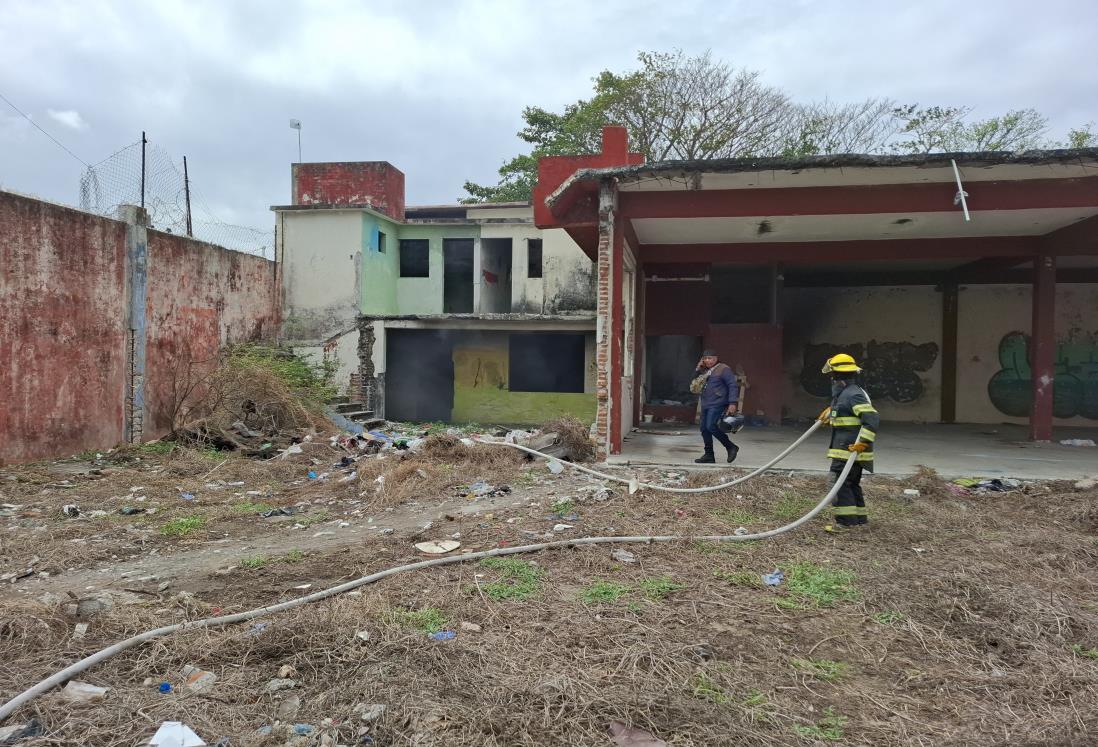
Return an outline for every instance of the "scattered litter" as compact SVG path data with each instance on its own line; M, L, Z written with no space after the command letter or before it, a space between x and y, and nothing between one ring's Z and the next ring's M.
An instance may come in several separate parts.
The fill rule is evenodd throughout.
M440 641L451 640L456 637L456 633L452 631L440 631L438 632L432 633L428 636L431 640Z
M360 720L364 722L371 722L380 719L388 708L382 704L359 704L355 709Z
M72 680L63 689L61 694L64 699L73 702L91 703L104 701L109 688L95 686L85 682Z
M315 470L310 470L307 474L307 478L311 480L315 480L318 478L318 474Z
M903 496L916 497L920 497L921 494L919 490L915 489L903 489Z
M66 516L70 518L75 518L80 516L81 512L78 506L74 504L67 504L62 507L62 513Z
M147 744L151 747L205 747L207 743L198 736L192 729L181 722L164 722Z
M148 510L146 508L138 507L124 507L118 511L119 514L128 516L141 514L146 512Z
M353 471L338 480L338 482L343 483L352 481L357 480L358 475L357 471Z
M561 474L564 470L563 465L558 461L554 460L548 462L548 468L551 473L557 475Z
M85 636L89 627L89 623L79 623L74 626L72 637L72 640L77 641L82 640Z
M1085 478L1075 483L1074 486L1077 490L1089 490L1098 487L1098 478Z
M281 507L266 511L261 513L260 516L264 518L270 518L276 516L291 516L295 514L295 509L291 507Z
M921 554L925 552L926 550L925 548L919 547L912 547L911 549L917 554Z
M461 622L460 627L462 631L479 633L483 630L480 625L470 622Z
M1096 442L1091 439L1067 439L1059 441L1063 445L1077 447L1096 447Z
M553 526L553 532L562 532L568 529L573 528L573 525L560 523Z
M41 736L44 732L40 722L36 719L32 719L24 724L17 724L4 727L0 727L0 746L5 747L9 745L15 745L22 740L37 736Z
M283 665L279 670L277 674L278 678L292 678L297 676L297 671L293 666L289 665Z
M445 554L454 550L461 546L460 542L453 540L437 540L417 543L413 546L421 552L428 554L437 555Z
M784 574L779 568L769 573L762 574L762 579L765 585L770 586L779 586L784 579Z
M291 455L302 454L303 450L300 444L292 444L280 453L279 459L284 459Z
M611 723L609 728L611 741L620 747L670 747L667 743L646 730L636 727L629 726L621 722L616 721Z
M217 679L217 675L209 671L203 670L191 665L185 665L182 670L186 679L185 683L188 688L197 692L201 692L210 689L215 683Z
M302 736L307 736L316 731L316 727L309 724L295 724L293 728L295 735Z
M181 492L180 495L181 498L188 501L193 501L195 498L195 494L188 492Z
M631 478L629 482L628 488L630 495L634 494L638 492L640 487L639 482L636 478Z
M256 636L260 634L268 628L270 624L269 622L259 622L252 625L247 634L251 636Z
M736 536L744 536L749 534L749 530L742 525L734 530L733 534Z
M161 682L158 687L158 692L165 694L172 692L172 685L168 682Z
M961 487L970 489L977 493L998 492L1010 492L1018 489L1022 487L1021 481L1007 478L996 478L992 479L980 478L959 478L951 482Z
M307 590L311 588L313 584L309 583L304 584L300 585L294 587L295 590Z
M364 643L368 642L370 639L370 635L369 631L364 629L356 632L355 636L358 641Z
M620 548L617 548L611 551L611 557L616 561L623 563L632 563L636 562L636 557L634 553Z
M295 688L297 684L295 680L288 678L277 678L269 681L264 688L264 692L268 693L272 693Z
M296 693L291 693L282 698L277 707L276 712L276 717L282 721L287 721L295 716L301 708L301 699Z

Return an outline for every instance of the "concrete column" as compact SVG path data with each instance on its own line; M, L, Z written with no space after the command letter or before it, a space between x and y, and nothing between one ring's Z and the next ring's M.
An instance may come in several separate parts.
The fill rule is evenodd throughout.
M141 443L146 405L145 396L147 326L146 305L148 285L148 273L147 212L138 206L123 205L118 208L119 218L127 223L126 240L126 282L128 290L127 318L128 338L127 363L128 377L126 399L124 437L128 443Z
M1053 404L1055 372L1054 368L1056 344L1055 331L1055 300L1056 272L1055 258L1051 256L1038 256L1034 262L1033 293L1032 297L1031 366L1033 392L1030 425L1030 436L1033 441L1050 441L1052 437Z
M611 425L614 419L614 405L611 395L611 381L613 377L611 362L612 340L614 336L612 322L613 314L612 295L613 283L611 258L613 251L613 193L610 186L603 184L600 188L599 217L599 239L596 265L597 277L596 352L596 446L598 458L605 459L611 452Z
M959 284L953 280L948 280L942 284L942 344L941 401L940 418L943 423L956 423L957 385L957 365L959 302Z
M481 303L483 275L482 271L483 265L481 253L482 249L481 239L478 237L473 239L473 313L478 314L483 313Z

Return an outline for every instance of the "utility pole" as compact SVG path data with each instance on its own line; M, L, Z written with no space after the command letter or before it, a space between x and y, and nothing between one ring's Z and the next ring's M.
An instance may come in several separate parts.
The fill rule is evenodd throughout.
M145 207L146 166L146 147L147 141L145 131L142 131L141 146L141 173L140 196L140 206L143 210Z
M186 156L183 156L184 179L186 208L186 231L188 237L193 237L192 228L192 219L188 169Z
M301 135L302 125L300 120L294 119L290 119L290 128L297 130L299 156L298 163L302 163L301 146Z

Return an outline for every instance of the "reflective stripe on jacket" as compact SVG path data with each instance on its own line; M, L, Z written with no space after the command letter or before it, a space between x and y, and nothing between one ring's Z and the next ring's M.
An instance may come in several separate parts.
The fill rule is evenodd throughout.
M873 471L873 449L880 418L867 393L859 386L850 383L833 399L829 422L833 428L831 441L827 456L832 459L845 461L849 455L848 446L858 442L867 444L867 449L856 457L868 471Z

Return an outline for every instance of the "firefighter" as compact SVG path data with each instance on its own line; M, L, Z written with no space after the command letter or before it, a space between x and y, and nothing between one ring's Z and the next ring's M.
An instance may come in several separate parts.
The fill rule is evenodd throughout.
M865 390L855 382L856 375L862 371L852 356L841 353L828 359L821 372L831 375L832 403L818 418L833 427L828 456L831 460L832 481L837 480L844 467L851 452L857 452L856 461L838 492L833 504L834 521L840 528L868 524L868 519L861 483L863 470L873 471L873 447L880 418ZM834 527L828 526L827 530L832 531Z

